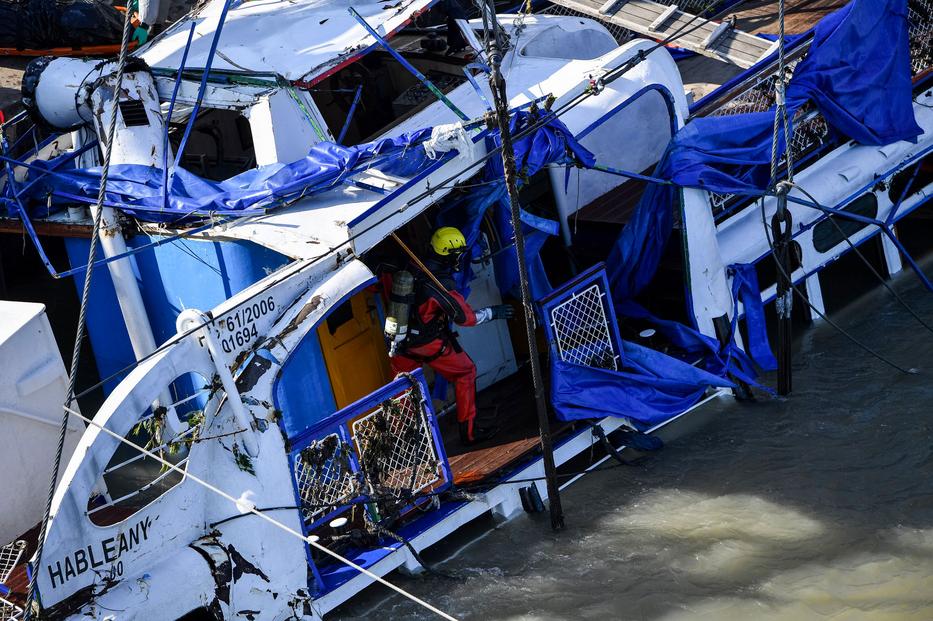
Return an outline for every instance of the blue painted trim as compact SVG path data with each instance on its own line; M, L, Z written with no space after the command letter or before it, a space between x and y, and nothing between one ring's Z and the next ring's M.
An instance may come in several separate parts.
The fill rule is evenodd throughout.
M358 293L377 282L377 278L373 277L344 295L333 304L329 308L305 333L302 338L289 354L298 349L305 338L319 327L336 309ZM279 426L282 432L292 446L303 441L304 436L319 425L323 425L337 413L335 412L329 415L303 432L290 437L284 425L284 411L283 416L279 421ZM282 374L288 362L288 358L281 361L281 365L272 384L273 403L275 407L281 411L280 404L277 398L279 384L282 378ZM253 352L253 356L259 354Z
M577 276L562 285L539 302L545 320L542 322L553 358L559 358L559 353L551 319L551 313L553 309L566 301L578 292L595 284L599 285L602 293L601 301L611 335L613 352L620 364L623 360L622 341L619 331L604 263L600 262L592 266Z
M163 137L162 177L163 195L163 208L168 209L169 202L168 197L169 178L168 167L169 137L169 128L176 101L194 32L196 25L196 21L192 21L187 40L179 66L166 116ZM183 148L184 144L179 145Z

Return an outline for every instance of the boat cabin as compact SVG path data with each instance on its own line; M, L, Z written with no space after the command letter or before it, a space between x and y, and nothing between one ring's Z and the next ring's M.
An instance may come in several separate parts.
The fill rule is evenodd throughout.
M57 489L38 580L43 602L56 614L104 617L109 609L158 610L169 619L192 615L319 618L374 581L395 568L419 571L418 553L480 515L538 511L546 498L534 393L526 370L532 355L522 317L458 329L459 341L477 365L478 409L503 427L492 440L466 447L458 439L452 390L428 368L394 376L386 340L387 279L411 263L405 248L422 255L438 225L458 226L469 240L458 283L473 307L517 304L512 231L499 177L488 169L496 134L482 121L489 108L480 21L447 20L447 41L430 22L410 24L430 4L420 1L358 8L360 20L341 6L254 1L230 8L215 0L138 51L151 69L153 97L141 110L120 109L119 132L152 132L151 152L124 152L128 160L158 166L172 158L202 179L219 183L312 157L315 144L359 154L372 139L395 138L388 156L341 170L339 184L274 197L258 212L213 222L121 220L137 271L143 309L160 347L120 374L131 354L113 289L91 292L102 309L89 326L97 366L109 381L106 400L82 437ZM597 467L626 445L711 400L749 389L735 367L712 368L709 357L730 356L753 339L747 315L775 297L764 266L770 250L758 219L774 202L677 188L670 235L653 280L638 296L643 315L618 316L604 262L630 222L671 139L690 118L724 115L754 99L754 88L774 78L774 63L757 63L739 80L690 107L678 66L667 51L641 39L620 44L602 20L565 15L502 16L511 44L504 61L512 115L534 121L585 93L593 93L560 117L561 124L536 127L559 147L520 161L522 218L530 244L538 352L546 370L557 465L565 472ZM916 120L926 133L916 142L867 148L823 132L814 110L802 111L799 181L825 203L898 221L928 198L930 129L928 68L914 73ZM669 379L651 361L697 381L679 392L670 412L641 392L628 416L606 411L607 384L582 392L559 371L570 369L594 377ZM843 255L846 239L826 233L823 216L797 211L799 256L792 276L816 298L819 270ZM94 164L96 132L89 124L38 148L44 159L57 150ZM654 326L675 321L707 349L701 353ZM77 231L88 225L81 212L36 220ZM733 269L763 277L739 304ZM87 240L77 236L66 243L72 264L79 266ZM601 75L641 58L619 79L603 85ZM455 24L464 47L442 55ZM597 166L581 167L577 147L594 156ZM858 241L870 237L866 227L852 232ZM880 187L876 170L893 180ZM119 288L118 274L101 280ZM438 102L427 81L445 94ZM613 408L626 396L612 391Z

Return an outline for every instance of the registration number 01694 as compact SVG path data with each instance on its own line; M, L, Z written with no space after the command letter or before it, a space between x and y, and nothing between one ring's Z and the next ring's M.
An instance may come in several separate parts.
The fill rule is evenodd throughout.
M217 322L216 336L224 352L230 354L245 347L258 337L258 331L256 325L257 320L275 310L276 306L273 295L263 299L244 304L221 317Z

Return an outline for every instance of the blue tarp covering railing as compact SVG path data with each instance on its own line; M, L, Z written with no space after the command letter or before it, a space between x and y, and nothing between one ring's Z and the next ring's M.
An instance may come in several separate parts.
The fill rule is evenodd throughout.
M122 163L110 167L106 198L108 204L142 220L164 222L211 215L242 216L259 213L286 198L312 194L334 187L363 166L375 165L388 174L410 177L429 163L422 144L431 134L431 127L398 136L350 147L327 142L317 143L305 157L295 162L266 165L241 173L223 181L210 181L180 167L174 169L166 198L163 183L163 173L160 168ZM57 203L96 202L100 180L100 167L84 169L64 169L48 174L33 185L26 199L45 205L48 195ZM43 164L51 169L57 167L57 159Z
M922 132L913 114L906 0L855 0L817 24L808 54L797 66L785 92L789 118L808 101L813 102L834 132L862 144L880 145L902 140L915 140ZM769 186L775 109L764 112L694 119L675 135L655 171L655 177L670 181L675 185L649 184L633 216L621 234L608 260L613 293L618 302L629 300L640 292L653 276L672 227L672 209L681 187L697 188L724 194L759 194ZM787 150L782 135L777 146L779 158Z
M624 416L643 429L650 428L683 412L702 398L709 387L735 387L728 375L747 377L742 368L746 360L733 343L722 348L713 340L678 323L655 320L660 331L699 364L692 364L650 348L622 340L618 333L616 316L603 266L598 264L567 283L540 302L550 349L551 404L560 420L598 419L607 416ZM638 310L642 318L650 317L643 311Z
M434 163L426 154L423 144L432 134L432 127L350 147L328 142L318 143L300 160L263 166L241 173L223 181L208 180L180 167L171 173L167 194L163 184L163 172L160 168L127 164L112 165L110 169L105 200L108 204L142 220L168 222L211 216L243 216L261 213L283 201L332 189L363 168L376 168L392 176L411 177ZM36 204L46 208L50 196L54 207L79 202L92 203L97 201L101 168L75 169L67 154L60 158L32 163L31 178L35 180L20 197L26 205ZM592 166L592 155L580 146L560 120L552 118L533 131L515 141L514 148L518 165L531 174L548 163L573 161ZM516 133L526 130L540 118L534 111L520 109L512 112L511 125ZM501 180L501 165L497 157L489 161L488 175ZM493 145L498 146L498 130L491 130L488 135ZM541 227L541 223L529 218L530 226Z
M566 416L579 417L594 416L612 411L637 412L639 403L651 422L695 401L707 385L723 386L729 377L754 385L755 366L772 371L776 364L768 343L754 269L751 265L731 265L734 305L741 299L745 305L750 358L731 340L725 346L685 325L655 318L633 300L652 279L672 229L672 209L683 186L724 194L759 194L771 184L772 142L775 108L765 112L695 119L675 134L657 166L654 177L671 183L650 183L608 257L609 281L616 310L625 316L649 321L679 349L699 358L707 378L696 378L697 368L684 377L679 361L626 342L624 350L629 360L636 361L634 378L599 369L571 367L562 362L552 366L553 397ZM855 0L816 25L808 54L797 66L785 92L789 118L806 103L812 101L834 132L863 144L879 145L901 140L915 140L921 131L913 116L906 0ZM779 135L778 158L786 152L783 135ZM738 309L733 309L733 336Z

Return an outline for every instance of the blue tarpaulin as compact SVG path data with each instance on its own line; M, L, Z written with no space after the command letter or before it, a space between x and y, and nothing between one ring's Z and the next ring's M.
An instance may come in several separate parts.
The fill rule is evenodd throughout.
M815 28L807 57L798 64L785 92L789 118L808 101L813 102L834 132L863 144L881 145L900 140L915 140L921 131L913 116L906 0L855 0L842 9L824 18ZM770 183L771 146L775 109L765 112L695 119L675 134L654 175L680 186L725 193L759 193ZM679 192L675 186L652 184L645 192L633 216L618 239L608 259L613 296L620 301L631 299L651 280L671 230L671 211ZM779 155L786 149L781 135L778 146Z
M580 365L562 361L553 356L551 362L551 402L560 420L575 420L616 416L630 418L643 430L681 413L701 399L709 387L736 387L733 379L769 392L771 390L755 382L756 372L752 360L733 340L723 346L716 340L678 322L656 318L637 303L628 301L615 309L623 316L648 321L676 348L683 359L626 341L619 343L625 368L620 371ZM771 371L773 359L765 337L763 350L756 347L754 363Z
M326 190L340 184L346 177L364 167L376 167L383 172L396 176L411 177L431 163L421 145L431 134L431 127L398 136L350 147L328 142L317 143L302 160L258 167L222 181L210 181L180 167L172 174L166 205L163 204L162 169L154 167L123 164L110 167L106 199L108 203L142 220L163 222L212 215L243 216L263 211L282 200ZM592 165L594 157L576 141L564 125L556 118L514 142L515 157L523 174L532 174L548 163L574 161L581 165ZM46 198L51 194L57 204L97 201L101 168L85 169L63 168L41 178L29 190L25 201L46 206ZM514 111L510 121L513 132L522 132L539 119L537 114L527 110ZM487 174L489 179L501 179L501 160L494 158L488 162ZM49 169L58 169L58 159L34 164ZM498 145L498 131L490 134L492 142Z
M437 225L458 227L465 236L471 257L477 259L483 250L478 245L481 221L488 209L493 208L493 220L501 237L503 249L493 258L499 289L504 292L517 292L519 282L509 201L504 181L501 157L493 157L488 161L484 171L485 184L462 198L446 205L438 216ZM558 119L554 118L527 135L520 135L540 120L541 112L518 110L510 117L511 134L522 136L513 142L516 165L520 178L519 185L550 163L591 167L595 164L595 157L577 141L567 127ZM524 226L526 259L528 263L530 286L533 297L537 299L549 293L551 289L539 252L548 236L556 235L560 230L557 222L522 210L519 215ZM467 295L472 272L468 264L458 276L458 290ZM501 144L498 131L493 131L487 139L489 149L498 148Z
M127 213L146 221L174 221L191 216L222 215L249 215L263 210L281 199L331 188L359 167L380 160L379 169L393 175L406 176L414 174L429 162L421 143L431 135L431 129L427 128L399 136L350 147L324 142L315 145L305 158L291 163L278 163L259 167L218 182L205 179L179 167L171 178L167 209L163 204L163 171L159 168L126 164L110 166L106 201ZM43 177L31 190L28 197L45 205L45 197L52 192L61 202L95 202L98 194L101 168L68 169ZM56 166L56 159L45 163L48 168Z
M628 370L620 371L578 365L558 360L551 360L551 404L560 419L565 421L616 416L628 417L641 425L643 429L657 424L685 411L702 397L709 386L734 387L733 383L729 380L651 349L623 341L623 352Z

